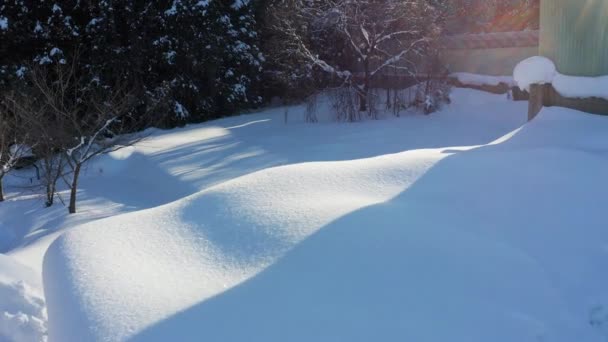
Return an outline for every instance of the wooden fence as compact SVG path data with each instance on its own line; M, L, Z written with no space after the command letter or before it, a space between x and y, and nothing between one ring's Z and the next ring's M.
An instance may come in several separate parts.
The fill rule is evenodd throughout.
M550 107L554 106L563 107L600 115L608 115L608 100L600 98L586 98L582 99L578 98L571 98L565 97L558 93L551 84L545 84L543 85L532 85L530 93L529 109L528 114L528 119L531 120L537 115L543 107Z
M464 72L487 75L500 76L512 75L514 68L520 61L539 54L539 31L522 31L517 32L489 33L446 36L441 39L441 45L445 47L442 52L441 59L451 72Z

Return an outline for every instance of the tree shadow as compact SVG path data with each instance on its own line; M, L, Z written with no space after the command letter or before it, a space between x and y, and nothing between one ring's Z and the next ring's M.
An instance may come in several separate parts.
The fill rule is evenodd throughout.
M418 149L437 148L449 146L473 146L487 144L521 126L526 120L524 106L518 102L498 102L513 115L487 115L496 109L497 103L483 103L472 106L466 110L456 106L430 116L419 115L365 122L365 130L360 126L364 123L328 123L316 124L294 123L283 124L279 109L268 114L257 114L253 117L244 116L216 121L209 125L196 126L177 133L195 133L199 129L222 129L228 133L217 137L189 142L172 149L151 154L149 158L166 169L173 169L172 173L177 177L191 183L199 191L221 182L271 167L305 162L334 161L360 159Z
M154 207L175 201L198 191L193 185L181 180L148 156L140 153L135 153L121 163L125 165L120 165L117 170L109 170L102 164L95 164L86 170L87 177L83 179L81 188L82 192L87 194L86 200L106 200L123 205L130 211Z
M12 198L2 205L2 209L10 212L12 206L23 215L10 215L0 222L3 229L10 232L10 237L5 237L0 246L0 251L25 247L66 227L70 227L122 213L155 207L175 201L198 191L194 186L175 177L146 156L135 153L116 170L110 171L96 163L85 166L78 192L77 214L69 215L65 204L70 196L63 183L59 183L60 189L56 197L56 203L47 209L44 204L44 196L35 193L25 198Z

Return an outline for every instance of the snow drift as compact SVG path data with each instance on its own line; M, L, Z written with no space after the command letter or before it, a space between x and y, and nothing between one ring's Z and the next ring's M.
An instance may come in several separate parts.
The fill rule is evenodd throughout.
M535 121L493 143L482 146L414 150L367 159L304 163L270 168L229 181L166 205L90 223L64 234L51 245L44 260L44 287L49 308L49 341L246 341L359 341L382 340L445 341L602 341L602 313L608 303L608 240L603 202L608 186L603 180L608 171L608 119L560 109L545 109Z
M312 163L274 168L237 179L160 208L120 216L81 227L78 231L60 238L51 246L45 260L44 275L52 327L51 339L59 341L84 340L123 340L152 324L236 285L270 265L291 248L340 216L369 205L381 203L398 194L442 156L438 151L420 151L392 157L380 157L371 161ZM66 260L76 261L67 267ZM113 258L108 258L108 251L112 251ZM89 327L96 327L95 331L87 331Z
M42 287L38 280L38 276L34 272L7 256L0 254L0 341L19 342L38 342L46 340L46 316L44 300L42 298Z

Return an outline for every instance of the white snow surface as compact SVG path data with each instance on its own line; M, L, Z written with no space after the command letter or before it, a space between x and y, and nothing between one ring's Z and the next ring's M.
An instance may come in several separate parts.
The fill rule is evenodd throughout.
M278 108L169 131L149 130L147 140L99 159L83 173L79 214L68 216L64 207L43 208L40 196L17 193L32 171L18 171L7 179L7 202L0 204L0 225L7 236L2 247L13 258L44 274L49 341L393 341L490 341L604 342L608 336L608 235L603 202L608 186L603 179L608 170L608 118L557 108L544 109L534 121L525 125L527 104L469 89L454 89L451 106L429 116L405 112L402 117L351 124L334 123L320 115L321 124L301 123L305 107ZM329 111L327 103L320 103L319 115Z
M521 90L530 90L530 86L534 84L548 84L552 83L557 73L556 67L553 61L548 58L540 56L534 56L524 60L517 64L514 70L513 78Z
M459 72L450 74L450 77L456 78L459 82L466 85L477 86L497 86L501 84L505 84L511 87L515 86L516 84L512 76L496 76L476 74L472 73Z
M561 94L562 96L572 98L587 98L594 97L608 100L608 76L594 77L576 77L557 74L552 83L557 92Z
M12 258L0 253L0 341L17 342L33 342L46 341L46 314L44 301L42 298L42 287L39 280L39 276L32 270L16 261Z
M520 89L529 91L532 84L552 84L554 88L560 95L570 98L600 98L608 100L608 76L590 77L585 77L564 75L558 72L554 63L546 57L534 56L519 63L514 70L514 79Z

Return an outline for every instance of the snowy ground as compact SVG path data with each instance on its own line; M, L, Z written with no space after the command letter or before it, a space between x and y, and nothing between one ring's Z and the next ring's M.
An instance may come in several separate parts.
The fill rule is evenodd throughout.
M16 173L10 181L9 201L0 205L4 255L0 261L0 298L0 336L17 342L41 339L48 324L50 341L243 341L377 341L398 340L427 341L607 341L608 333L608 233L603 199L608 191L608 183L602 181L608 171L608 118L559 109L545 109L533 123L525 124L527 105L473 90L456 89L451 107L430 116L410 113L402 117L351 124L326 122L311 125L301 122L303 107L290 107L288 124L284 123L284 108L169 131L149 130L150 137L138 145L104 157L89 168L83 180L80 214L68 217L61 206L45 210L36 195L22 195L30 180L27 172ZM3 301L4 291L18 293L16 304ZM40 274L43 274L49 322L41 295ZM21 311L22 333L10 320Z

